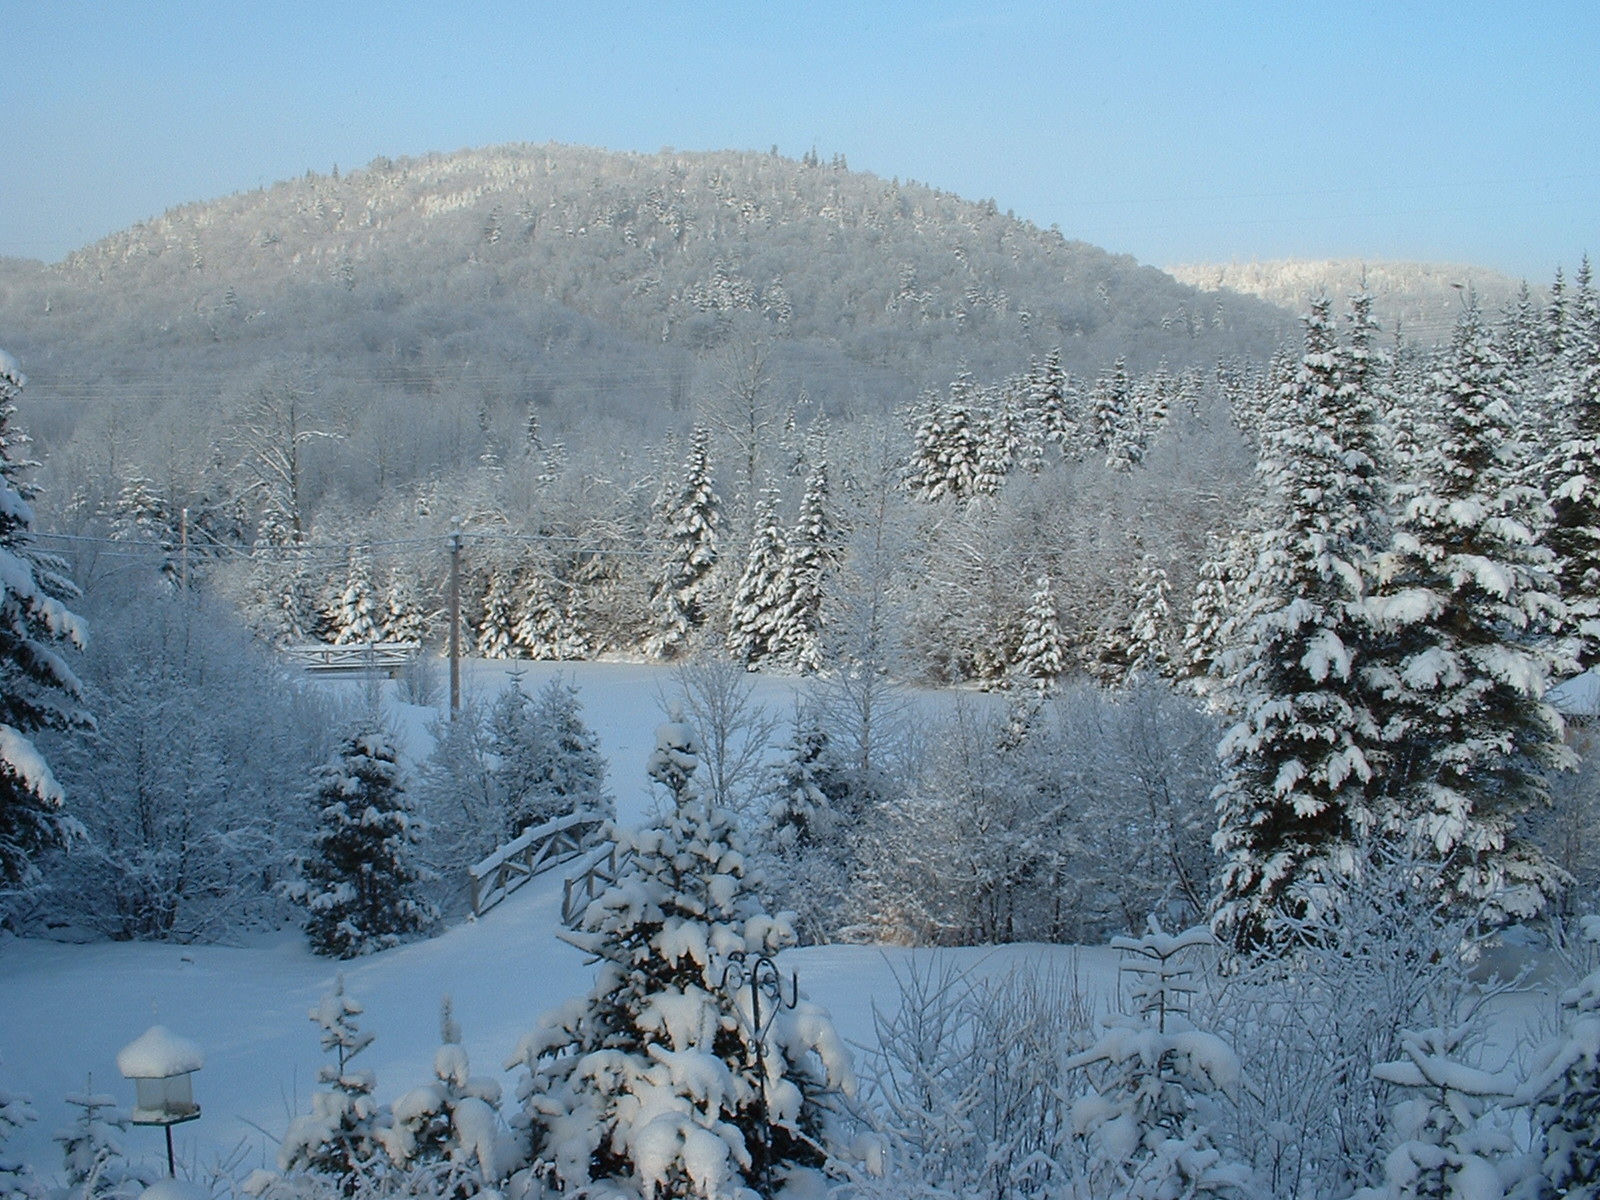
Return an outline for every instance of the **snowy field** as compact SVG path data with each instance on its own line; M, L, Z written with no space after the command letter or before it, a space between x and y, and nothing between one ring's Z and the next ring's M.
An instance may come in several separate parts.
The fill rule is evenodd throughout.
M40 1119L17 1135L10 1147L48 1177L59 1169L60 1151L51 1139L72 1117L64 1096L85 1090L86 1080L131 1108L134 1088L117 1073L116 1052L156 1023L199 1043L206 1060L194 1083L202 1117L175 1129L179 1157L195 1172L223 1166L231 1176L274 1165L277 1146L290 1117L308 1110L318 1068L326 1059L307 1013L343 970L348 991L367 1009L361 1025L377 1039L361 1061L377 1074L377 1098L384 1103L428 1080L439 1037L439 1000L450 994L475 1073L495 1074L542 1011L587 990L593 973L579 952L556 938L562 875L559 869L532 882L481 920L458 925L437 938L342 964L312 955L297 928L239 947L128 943L67 944L0 939L0 1085L30 1095ZM652 806L644 767L677 679L671 670L639 663L510 663L469 660L463 667L463 693L489 701L517 668L531 693L556 674L568 674L579 686L584 718L599 737L622 821L637 823ZM791 951L783 964L799 974L802 990L831 1010L847 1040L864 1044L872 1035L872 1004L897 1005L896 970L927 961L930 952L837 946ZM1086 992L1105 995L1116 983L1116 957L1104 949L1012 946L939 952L942 962L1000 973L1019 961L1080 967ZM432 744L425 729L437 711L400 703L393 684L384 684L383 701L409 758L422 758ZM797 681L779 676L752 675L752 699L780 717L792 712ZM135 1128L123 1139L131 1160L164 1166L161 1131ZM324 683L359 700L368 685L350 679ZM925 712L953 702L949 696L923 695ZM448 675L441 664L439 704L448 704ZM503 1076L509 1098L515 1081Z
M431 1078L441 996L450 994L475 1073L494 1074L543 1010L587 990L593 973L577 950L557 940L560 871L537 879L479 921L457 926L438 938L342 964L312 956L297 930L248 948L146 944L62 945L30 941L0 942L0 1012L3 1016L0 1075L9 1087L30 1094L41 1119L18 1136L11 1147L46 1173L58 1169L60 1153L50 1137L71 1120L63 1096L84 1089L85 1079L131 1108L134 1087L116 1074L116 1053L156 1022L200 1044L206 1063L193 1079L202 1117L175 1129L179 1157L193 1169L226 1163L232 1175L260 1166L274 1169L278 1142L292 1114L307 1111L317 1069L326 1060L307 1012L343 970L348 992L366 1007L361 1027L377 1037L360 1061L377 1073L377 1097L384 1103ZM873 1003L897 1005L894 971L934 952L835 946L790 951L782 965L798 973L802 990L830 1009L846 1039L859 1043L871 1039ZM1080 970L1086 990L1104 995L1115 985L1116 957L1108 950L1018 945L937 952L945 962L997 973L1022 960ZM156 1166L165 1152L159 1129L132 1129L123 1141L131 1159ZM515 1080L502 1078L509 1096Z

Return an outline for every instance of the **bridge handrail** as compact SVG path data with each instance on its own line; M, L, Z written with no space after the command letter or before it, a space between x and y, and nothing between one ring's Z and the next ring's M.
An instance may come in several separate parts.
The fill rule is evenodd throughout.
M604 825L606 817L594 812L576 812L529 828L515 838L500 846L468 869L472 913L482 915L519 888L535 875L581 854L592 845L591 833Z

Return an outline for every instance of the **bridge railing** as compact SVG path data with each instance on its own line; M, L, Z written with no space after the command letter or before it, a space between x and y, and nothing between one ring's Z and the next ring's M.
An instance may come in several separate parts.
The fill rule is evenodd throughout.
M283 647L281 652L285 660L309 672L354 674L383 672L394 678L421 654L421 643L413 641L375 641L371 642L340 644L309 643Z
M589 903L617 881L620 868L628 862L632 855L632 849L620 850L616 842L612 841L595 849L587 856L575 864L575 870L564 882L561 913L562 922L569 928L573 928Z
M474 915L482 915L539 873L581 854L593 844L594 837L607 819L596 813L580 812L561 817L526 830L516 838L502 845L468 869L471 907Z

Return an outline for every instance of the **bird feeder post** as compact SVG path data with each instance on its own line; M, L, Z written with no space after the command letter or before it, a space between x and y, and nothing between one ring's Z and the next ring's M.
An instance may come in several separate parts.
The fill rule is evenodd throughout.
M132 1124L163 1126L165 1133L169 1177L176 1178L172 1126L200 1117L200 1107L193 1099L192 1074L203 1066L203 1055L198 1045L192 1041L175 1035L160 1025L153 1027L119 1052L117 1059L119 1072L136 1084L136 1103L128 1118Z

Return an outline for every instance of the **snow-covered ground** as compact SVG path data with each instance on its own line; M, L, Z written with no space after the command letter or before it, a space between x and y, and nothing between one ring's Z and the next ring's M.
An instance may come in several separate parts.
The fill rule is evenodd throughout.
M131 1108L134 1088L116 1071L117 1052L157 1023L199 1044L205 1060L193 1083L203 1116L174 1130L183 1162L204 1169L228 1159L230 1175L275 1165L277 1144L291 1116L307 1110L324 1056L308 1012L343 971L348 992L366 1008L361 1027L377 1037L360 1062L376 1072L379 1101L388 1101L430 1078L442 996L450 994L475 1073L494 1074L543 1010L588 990L593 971L579 952L556 938L562 877L559 870L534 881L481 920L458 925L437 938L343 964L314 956L296 929L241 947L125 943L76 945L0 939L0 1086L30 1095L40 1119L16 1137L10 1147L47 1175L59 1170L60 1152L50 1139L71 1120L64 1096L85 1090L86 1079ZM463 667L463 692L489 701L516 669L531 693L556 674L570 675L580 688L584 718L600 738L621 820L636 824L652 806L645 766L666 701L679 690L674 671L640 663L515 663L468 660ZM790 952L784 965L798 972L803 990L832 1010L845 1037L863 1043L872 1037L872 1005L897 1003L895 976L917 953L900 948L822 947ZM1033 946L942 951L955 964L1002 971L1020 960L1082 964L1087 987L1104 992L1115 985L1115 958L1106 951ZM404 704L387 682L382 694L392 725L413 762L432 745L425 729L437 710ZM781 717L791 713L798 680L753 674L752 699ZM164 1164L164 1143L159 1129L133 1129L124 1140L130 1156L153 1167ZM321 685L360 698L368 684L330 678ZM448 679L441 663L439 705L448 703ZM950 700L922 697L930 710Z
M428 1079L438 1041L440 997L450 994L475 1073L498 1074L502 1063L542 1011L587 990L593 974L580 952L557 940L560 871L537 879L480 920L454 927L438 938L342 964L312 956L298 931L245 948L143 944L70 945L13 940L0 943L0 1084L31 1095L40 1117L11 1147L46 1173L59 1169L60 1153L50 1137L71 1120L64 1096L84 1089L85 1079L131 1108L134 1086L117 1075L116 1053L156 1023L198 1043L206 1059L193 1084L203 1116L174 1130L183 1162L202 1167L231 1159L236 1174L258 1166L274 1168L277 1144L291 1116L308 1110L317 1068L326 1060L307 1012L343 971L348 992L366 1008L360 1026L377 1037L360 1062L377 1073L377 1098L386 1102ZM897 1003L896 969L904 970L917 952L895 948L829 946L788 952L783 966L798 973L802 990L831 1010L844 1036L858 1043L871 1039L873 1002L893 1007ZM1034 946L939 951L952 964L997 972L1024 960L1080 969L1087 989L1103 992L1115 985L1116 958L1109 950ZM133 1129L124 1140L130 1157L156 1168L165 1154L158 1129Z

